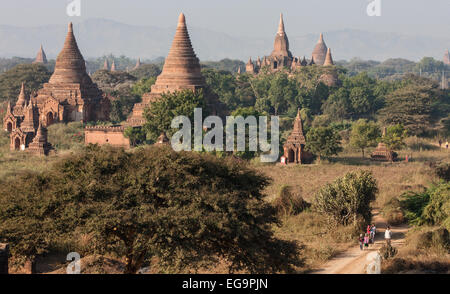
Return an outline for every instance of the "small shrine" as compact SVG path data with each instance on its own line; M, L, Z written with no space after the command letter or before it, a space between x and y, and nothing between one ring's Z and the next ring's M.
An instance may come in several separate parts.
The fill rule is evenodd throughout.
M292 131L283 147L284 151L284 154L281 160L282 163L287 164L291 163L302 164L310 164L313 160L313 154L305 150L306 140L303 131L303 126L300 114L300 109L298 109L297 115L294 122L293 131Z

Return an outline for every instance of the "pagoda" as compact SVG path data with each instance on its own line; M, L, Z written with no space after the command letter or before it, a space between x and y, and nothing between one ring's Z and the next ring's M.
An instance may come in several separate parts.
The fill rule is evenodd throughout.
M300 113L300 109L298 109L297 115L294 121L293 131L292 131L283 147L284 151L284 156L286 160L286 163L306 164L311 163L313 159L313 154L305 150L306 141L303 130L303 125Z
M36 102L44 125L47 126L58 121L66 122L75 121L96 121L109 119L110 104L108 99L91 79L86 71L85 61L78 47L73 31L72 22L68 26L68 31L63 48L57 57L54 72L50 78L49 82L44 84L42 89L38 91L37 96L33 98Z
M196 91L205 88L206 82L201 73L200 63L193 49L186 24L185 16L182 12L179 17L176 31L171 48L165 62L162 72L158 77L150 92L143 95L142 99L142 103L135 104L132 115L128 118L127 123L133 126L142 126L145 121L143 117L144 109L149 106L151 102L158 100L162 94L185 90L189 90Z
M327 54L328 49L324 41L323 34L321 33L319 37L319 39L312 53L312 60L313 58L315 64L320 65L324 65Z
M48 62L47 58L42 45L41 44L40 49L34 61L33 60L33 64L47 64Z

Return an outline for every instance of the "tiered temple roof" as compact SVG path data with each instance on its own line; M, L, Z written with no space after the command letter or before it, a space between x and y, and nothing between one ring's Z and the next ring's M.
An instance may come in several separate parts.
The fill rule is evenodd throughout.
M185 16L182 12L179 17L176 31L171 48L165 62L162 72L158 77L155 83L151 88L151 92L143 95L142 103L135 104L132 116L128 119L128 123L135 126L142 125L144 121L142 115L145 107L157 99L163 94L181 90L191 90L195 91L206 86L206 82L201 73L200 63L193 49L186 24Z

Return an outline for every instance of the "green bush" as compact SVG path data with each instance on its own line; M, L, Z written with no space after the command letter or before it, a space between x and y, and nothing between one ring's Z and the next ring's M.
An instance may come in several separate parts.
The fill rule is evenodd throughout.
M66 124L60 123L54 124L48 127L48 141L58 150L64 150L71 149L77 146L80 146L84 144L84 128L82 122L71 122Z
M367 225L371 220L371 212L370 203L375 200L375 196L378 191L377 182L370 171L362 171L358 173L351 172L329 184L323 187L316 195L313 205L314 209L318 212L326 214L336 224L347 225L351 223L358 227L358 216L362 218Z
M442 182L428 188L427 190L421 193L416 193L410 192L403 195L403 199L401 202L402 207L405 211L405 215L411 224L421 225L425 224L434 225L442 225L449 229L450 221L450 183L446 182Z

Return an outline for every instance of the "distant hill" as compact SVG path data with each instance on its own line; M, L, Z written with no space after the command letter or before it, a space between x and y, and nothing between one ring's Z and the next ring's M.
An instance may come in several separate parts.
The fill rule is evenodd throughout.
M149 26L136 26L103 19L90 19L75 25L76 36L80 47L85 57L96 57L106 55L111 53L117 56L124 55L135 58L152 59L167 55L174 33L175 28L161 28ZM426 55L441 60L446 48L450 47L450 39L447 35L440 39L422 36L414 37L392 33L378 33L349 29L334 31L324 32L326 44L332 48L335 60L350 59L357 56L363 59L380 60L399 57L414 60L418 60ZM272 51L274 34L264 38L246 37L240 37L195 27L190 27L190 34L196 51L201 60L219 60L225 58L239 59L247 61L250 56L254 57L267 55ZM0 25L0 57L35 57L41 42L49 58L55 58L62 46L66 32L66 25L49 25L40 27L28 28ZM318 33L313 33L301 36L296 36L294 31L288 27L287 32L290 39L291 49L294 55L309 57L318 38Z

